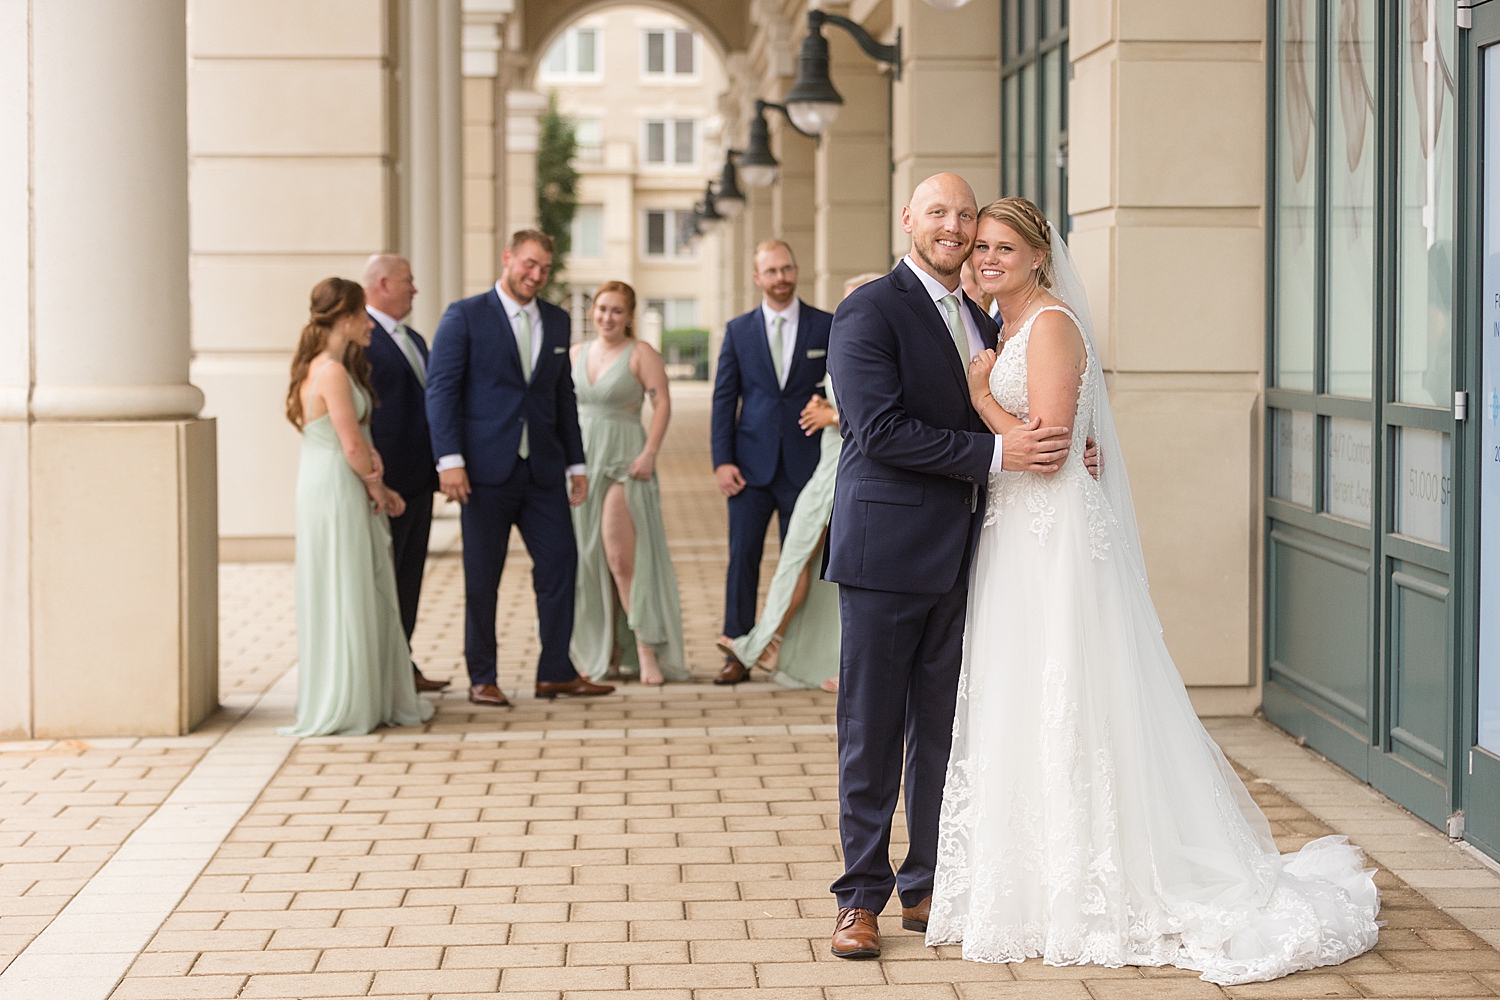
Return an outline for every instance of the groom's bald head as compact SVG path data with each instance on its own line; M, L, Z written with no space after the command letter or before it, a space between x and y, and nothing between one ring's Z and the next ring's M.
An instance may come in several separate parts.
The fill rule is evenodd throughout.
M957 174L944 172L931 176L917 185L908 204L902 210L902 229L912 236L912 250L932 274L943 278L956 276L972 250L977 228L978 211L977 200L969 183Z

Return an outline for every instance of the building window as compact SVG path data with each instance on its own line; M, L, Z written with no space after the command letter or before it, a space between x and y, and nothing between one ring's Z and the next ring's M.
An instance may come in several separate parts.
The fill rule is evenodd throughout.
M647 257L659 258L674 257L688 258L694 254L685 233L685 226L691 214L688 210L657 209L646 211L645 216L643 253Z
M1068 0L1002 0L1001 35L1001 188L1003 195L1028 197L1067 232L1067 162L1068 150L1067 91L1071 70L1068 53Z
M654 29L643 32L643 74L648 78L691 77L697 73L696 38L695 33L685 30Z
M647 311L655 311L662 317L662 331L687 330L698 330L698 301L694 298L663 298L661 299L648 299L645 304Z
M593 28L573 28L566 31L556 39L544 58L541 75L545 80L562 81L590 81L602 79L601 30Z
M576 208L571 228L572 256L576 259L597 259L603 257L604 244L603 233L603 204L579 204Z
M690 119L670 119L666 120L649 120L644 123L644 162L649 165L694 166L697 160L697 122Z
M602 121L597 118L576 118L573 123L577 147L576 158L579 163L600 163L603 159L603 136Z

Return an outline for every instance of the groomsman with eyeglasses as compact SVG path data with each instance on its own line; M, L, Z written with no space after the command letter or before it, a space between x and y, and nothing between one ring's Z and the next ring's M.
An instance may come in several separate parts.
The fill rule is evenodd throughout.
M371 416L371 433L386 470L385 482L405 499L405 513L390 520L397 591L401 620L409 644L414 631L428 550L434 495L439 485L425 409L425 392L428 349L423 337L405 324L417 292L409 262L395 254L375 254L367 261L362 281L366 297L366 309L376 324L366 354L371 367L370 381L379 402ZM445 689L450 682L426 678L413 662L414 683L419 692Z

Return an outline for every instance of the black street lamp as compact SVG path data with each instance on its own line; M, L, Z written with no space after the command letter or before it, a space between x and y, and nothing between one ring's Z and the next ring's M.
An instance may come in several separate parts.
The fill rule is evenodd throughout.
M739 168L747 185L758 188L768 187L774 182L776 170L779 164L770 148L768 124L765 117L765 110L776 110L786 116L789 125L800 134L813 139L815 135L800 128L785 105L776 104L757 99L755 113L749 124L749 139L745 151L740 155Z
M795 127L804 134L819 135L837 119L843 99L834 87L829 74L829 50L827 41L822 34L823 23L829 23L842 28L851 35L862 50L873 59L891 65L893 79L899 79L901 72L901 33L898 27L895 44L889 45L880 44L861 26L845 17L811 8L808 12L808 32L803 41L799 61L798 74L791 89L785 97L786 113Z
M743 155L737 150L726 150L726 160L719 180L717 193L714 198L717 209L726 218L732 220L740 214L745 206L746 200L738 184L737 173L733 158L737 155Z

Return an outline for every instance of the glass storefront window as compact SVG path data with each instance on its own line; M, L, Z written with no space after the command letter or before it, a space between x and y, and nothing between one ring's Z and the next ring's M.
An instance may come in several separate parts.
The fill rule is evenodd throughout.
M1310 412L1279 409L1274 411L1273 478L1273 496L1309 508L1314 505L1314 444L1316 417Z
M1067 89L1071 70L1067 45L1067 0L1002 0L1001 133L1001 195L1026 197L1035 202L1051 220L1068 232L1066 163L1067 137Z
M1450 545L1450 498L1452 487L1452 458L1451 435L1403 426L1397 442L1396 529L1399 533L1445 547Z
M1371 423L1363 420L1333 417L1328 419L1324 455L1326 508L1328 513L1367 525L1371 523L1372 442Z
M1344 0L1337 6L1335 59L1330 82L1333 93L1329 103L1328 221L1327 393L1362 398L1370 398L1375 322L1374 278L1376 243L1375 212L1376 139L1374 74L1376 65L1377 0Z
M1478 405L1471 408L1471 418L1480 420L1481 456L1479 511L1479 593L1480 621L1478 680L1478 744L1500 755L1500 616L1493 611L1500 599L1500 44L1484 49L1484 111L1482 256L1483 265L1481 395Z
M1063 50L1053 50L1042 57L1040 83L1042 87L1044 140L1042 147L1044 175L1050 179L1055 173L1060 147L1062 93L1067 84L1062 69ZM1049 219L1062 220L1065 208L1061 200L1062 193L1057 183L1046 183L1042 185L1043 199L1040 206Z
M1277 148L1275 384L1281 388L1314 391L1314 334L1315 330L1317 145L1315 92L1319 22L1315 0L1285 0L1281 7L1281 42L1277 68L1276 144Z
M1451 405L1451 351L1454 283L1455 225L1455 0L1403 0L1400 85L1400 185L1398 227L1398 359L1397 398L1403 402L1443 406Z

